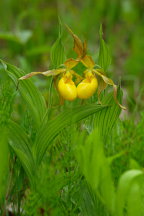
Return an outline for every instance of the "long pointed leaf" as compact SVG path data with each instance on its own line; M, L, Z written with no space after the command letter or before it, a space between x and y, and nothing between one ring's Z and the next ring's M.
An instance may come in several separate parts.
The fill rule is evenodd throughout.
M101 110L106 108L106 106L96 105L87 105L82 107L80 106L70 109L72 110L68 109L66 110L54 119L50 121L46 124L43 124L40 129L37 135L37 137L35 145L35 149L36 157L38 164L40 163L47 149L52 141L59 133L59 132L67 126L71 124L81 120L87 117L88 116L100 111Z
M94 127L98 127L104 140L105 141L107 137L110 133L120 114L121 110L121 109L115 102L113 98L113 94L111 92L109 95L103 98L102 103L103 104L105 104L112 105L101 111L95 115L94 126ZM121 100L122 94L119 88L118 93L118 99Z
M43 118L46 111L46 105L44 99L39 91L30 80L23 80L25 81L20 81L18 88L23 98L29 107L31 111L31 114L37 126L39 126ZM1 60L0 59L1 65L2 63L3 68L6 72L9 75L16 85L18 84L18 78L19 78L24 75L24 72L20 69L16 67Z
M36 169L35 163L33 155L32 150L31 151L32 144L29 138L28 138L26 133L25 133L23 128L16 123L12 121L10 121L9 126L9 135L10 145L13 149L21 162L26 173L27 174L32 185L34 185L35 179L34 180Z
M1 133L0 142L0 205L4 200L4 199L6 191L7 183L6 185L7 181L9 167L8 169L9 162L8 155L9 154L8 147L7 130L6 128L0 128L0 135Z

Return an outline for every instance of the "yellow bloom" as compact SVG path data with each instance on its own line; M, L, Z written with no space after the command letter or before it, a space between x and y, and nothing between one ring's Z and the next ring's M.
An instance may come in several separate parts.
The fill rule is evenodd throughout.
M95 63L92 58L92 57L87 55L86 53L86 49L87 47L86 42L82 43L78 36L73 33L71 29L67 26L67 28L74 40L74 51L78 54L77 59L70 58L64 62L64 67L43 72L33 72L26 75L18 79L21 80L27 79L35 75L40 74L44 75L45 76L54 76L56 81L59 79L58 84L56 88L58 91L61 98L65 100L72 101L76 99L77 97L81 99L87 99L91 97L96 91L97 89L98 99L100 103L99 97L102 91L109 85L113 86L114 92L114 98L117 104L123 109L126 109L118 102L117 97L117 87L111 79L106 76L103 70L104 69L95 69ZM80 62L87 68L84 73L84 77L82 77L73 70L73 68ZM71 79L74 75L76 79L75 82ZM61 76L60 80L59 76ZM77 88L76 84L78 84Z
M126 109L125 107L121 105L117 99L117 85L114 84L113 80L112 80L106 76L103 70L104 69L95 69L95 64L91 56L88 56L86 53L86 42L82 43L82 42L78 37L78 36L73 33L71 29L67 26L66 26L69 32L72 36L74 40L74 50L77 54L78 55L77 60L81 62L87 67L89 71L97 76L98 80L98 89L97 94L98 92L98 99L100 103L100 99L99 97L102 91L109 85L113 86L114 94L114 98L116 102L122 109ZM84 97L83 93L86 91L82 91L81 96ZM87 83L82 83L82 86L87 85ZM88 88L90 88L90 85L88 85ZM81 86L80 90L82 88ZM89 94L90 96L92 95L90 94ZM79 91L79 88L78 89Z
M77 97L77 89L75 84L72 80L72 76L70 72L67 73L59 80L58 85L58 89L59 93L63 99L70 101L72 101L76 99Z
M87 69L86 73L85 77L86 77L82 82L81 81L77 87L77 92L78 98L85 99L87 99L91 97L95 92L98 86L98 82L96 77L90 72Z

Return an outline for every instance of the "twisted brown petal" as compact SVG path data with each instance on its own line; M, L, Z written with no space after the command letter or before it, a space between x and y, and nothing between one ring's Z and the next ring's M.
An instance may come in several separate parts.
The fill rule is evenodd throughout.
M86 43L87 42L82 43L82 42L77 35L73 33L71 29L66 25L66 29L67 28L69 32L72 36L74 40L74 48L73 48L76 53L78 54L78 58L80 58L84 56L85 56L86 52L86 46L87 48Z
M120 104L118 100L117 99L117 85L114 84L113 80L111 80L111 79L107 77L102 73L101 72L100 70L93 69L94 74L95 73L102 78L105 84L108 85L106 84L113 86L114 94L114 98L116 102L122 109L126 110L126 108Z
M43 72L32 72L26 75L19 78L19 80L24 80L36 75L41 74L45 76L55 76L61 73L63 73L67 70L65 69L53 69L55 70L50 70Z

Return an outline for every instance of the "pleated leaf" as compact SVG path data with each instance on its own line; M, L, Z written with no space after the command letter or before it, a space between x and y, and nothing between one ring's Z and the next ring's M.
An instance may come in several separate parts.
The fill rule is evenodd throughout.
M64 63L65 59L65 56L64 47L62 43L62 37L61 28L61 24L59 24L59 35L57 39L53 45L51 49L51 50L50 54L52 67L56 68L60 66L60 65Z
M102 104L105 105L110 105L107 108L101 111L95 115L94 126L94 127L98 127L100 131L104 141L105 141L108 135L110 134L113 127L121 112L121 108L117 105L113 98L113 93L108 94L110 95L104 97L102 101ZM121 101L122 93L120 89L118 89L118 94L117 96L119 101Z
M36 126L39 126L43 118L46 111L46 105L43 97L39 90L38 90L32 82L31 80L26 80L22 81L19 81L18 89L20 92L24 100L30 109L31 111L31 115L33 118L36 124ZM24 72L20 69L16 67L1 60L2 61L0 61L3 66L3 68L10 77L14 82L17 87L18 82L18 78L19 78L24 75Z
M102 68L103 68L105 72L106 72L108 68L111 63L111 58L108 47L107 46L105 42L102 37L103 33L102 30L102 26L100 26L99 37L100 35L100 47L99 54L98 63L101 67Z
M94 105L88 105L75 107L71 109L67 109L60 114L54 119L50 121L45 124L42 124L39 131L37 135L35 146L35 152L38 165L39 164L43 158L47 149L50 145L55 137L59 134L60 131L69 125L77 122L101 110L106 108L106 106L97 105L93 104Z
M35 163L33 155L32 150L31 151L32 144L30 140L22 127L16 123L12 121L10 121L9 126L9 135L10 145L13 149L17 156L21 162L24 169L26 173L29 178L31 184L34 186L35 178L34 180L36 169Z
M5 128L0 128L0 135L1 133L0 140L0 204L4 201L7 185L7 180L9 168L9 153L8 146L7 129Z

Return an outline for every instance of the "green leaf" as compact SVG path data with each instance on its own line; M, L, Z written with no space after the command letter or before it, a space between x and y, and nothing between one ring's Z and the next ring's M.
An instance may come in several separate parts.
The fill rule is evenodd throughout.
M102 30L102 26L101 24L99 32L100 40L100 47L99 54L98 63L101 67L102 68L103 68L105 72L106 72L108 68L111 63L111 58L108 47L102 37L103 33Z
M128 207L127 205L128 216L142 216L144 212L144 206L141 194L141 186L138 181L137 179L136 181L134 181L130 189L128 196Z
M78 160L80 167L86 179L102 202L102 203L106 205L110 212L114 213L115 201L115 190L112 178L108 161L104 154L103 147L103 143L99 133L98 129L96 129L87 137L86 137L82 135L80 137L79 132L77 135L74 140L74 142L78 143L78 146L76 147L76 151L75 155Z
M107 160L105 159L107 158L104 158L103 163L102 162L100 173L101 173L100 178L100 192L103 199L107 208L112 214L114 213L115 205L115 191L114 182L112 178L111 173L110 167Z
M8 146L7 129L5 128L0 128L0 135L1 133L0 142L0 202L1 204L4 200L7 186L7 180L9 168L9 153Z
M101 110L107 108L104 106L98 105L92 104L94 105L88 105L75 107L71 109L67 109L57 116L55 119L51 120L45 124L42 124L38 133L37 132L37 136L35 146L35 151L37 162L39 165L43 158L47 149L52 142L54 138L58 135L60 131L69 125L79 121L87 117L88 116L100 111Z
M24 100L30 109L31 110L31 114L34 120L37 127L39 126L46 112L46 105L43 97L39 90L35 87L31 80L25 80L19 82L18 90L19 90ZM16 67L1 60L0 61L5 71L13 81L17 87L18 82L18 78L24 75L24 72L20 69Z
M135 159L131 158L130 157L129 164L129 169L137 169L141 170L142 168L140 165Z
M61 23L59 23L59 35L56 41L53 45L51 49L50 55L51 59L52 67L56 68L60 66L60 65L64 63L65 59L65 53L64 48L62 42L62 38L61 27Z
M101 111L95 115L94 126L94 127L98 127L102 136L104 141L105 141L108 135L110 134L113 127L121 112L121 108L117 105L113 97L113 93L111 93L104 97L103 96L102 104L105 105L110 105L107 108ZM118 92L117 97L119 101L121 101L122 93L120 89L118 89Z
M130 189L131 190L130 194L135 193L139 196L137 193L138 193L138 187L136 186L135 185L133 189L133 184L132 184L134 180L139 177L143 175L144 175L143 171L139 170L131 170L127 171L123 174L122 175L119 180L117 192L116 197L116 201L115 214L118 216L123 216L124 214L124 209L127 201L129 198L129 212L131 212L130 207L131 203L132 203L134 198L129 197L128 193L129 193ZM136 216L138 215L140 214L136 214Z
M10 83L8 82L4 82L6 83L2 83L0 87L0 204L3 204L5 200L5 196L8 190L7 191L8 184L9 164L9 157L8 138L8 124L12 109L11 108L14 96L13 91L10 86Z
M34 186L36 169L35 163L32 151L32 144L30 140L22 127L16 123L12 121L10 121L9 124L9 135L10 145L13 149L21 162L26 173L29 178L31 185Z

